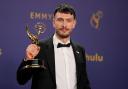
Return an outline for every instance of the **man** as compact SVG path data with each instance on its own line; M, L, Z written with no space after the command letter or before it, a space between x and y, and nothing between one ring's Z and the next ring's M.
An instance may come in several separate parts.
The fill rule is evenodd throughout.
M17 79L20 85L21 84L25 84L28 80L32 78L32 85L31 89L91 89L89 85L89 83L86 71L86 64L85 53L84 49L80 46L76 44L71 40L70 36L72 32L75 27L76 23L76 15L74 10L70 5L66 4L60 4L55 10L53 18L53 26L55 29L55 33L51 38L39 43L39 45L33 44L31 44L27 47L26 52L26 57L18 69L17 74ZM45 66L41 69L25 69L24 66L26 66L28 64L28 60L31 64L32 62L29 61L34 61L34 59L37 59L43 61L43 66Z

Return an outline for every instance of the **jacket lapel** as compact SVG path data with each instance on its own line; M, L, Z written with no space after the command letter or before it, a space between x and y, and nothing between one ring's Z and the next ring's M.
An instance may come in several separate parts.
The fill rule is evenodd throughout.
M46 48L47 53L46 51L47 55L46 53L47 57L48 67L49 69L54 83L56 83L55 72L55 60L54 51L53 40L54 39L50 38L47 43L47 50Z
M73 50L76 63L76 70L77 82L79 82L80 78L80 72L79 65L80 57L79 53L80 55L79 49L76 44L75 44L71 42Z

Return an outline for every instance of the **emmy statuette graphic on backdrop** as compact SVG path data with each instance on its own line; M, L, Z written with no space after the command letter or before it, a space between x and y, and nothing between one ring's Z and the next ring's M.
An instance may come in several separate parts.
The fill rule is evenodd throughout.
M39 36L44 33L46 29L46 25L40 22L36 23L38 24L35 24L34 28L36 32L35 34L31 33L27 24L26 28L26 32L28 37L31 41L32 43L38 45L39 43ZM31 69L36 68L44 68L45 70L44 61L43 60L35 59L31 60L26 60L29 61L27 62L31 64L25 66L24 68L28 68L26 69L31 68L33 68Z

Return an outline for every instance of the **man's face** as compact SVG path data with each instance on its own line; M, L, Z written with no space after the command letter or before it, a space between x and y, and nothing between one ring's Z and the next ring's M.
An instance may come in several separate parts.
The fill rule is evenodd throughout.
M74 16L69 13L65 13L57 12L54 17L53 20L53 27L55 28L57 36L62 37L60 38L65 38L69 37L72 31L75 27L76 23L76 19L74 19Z

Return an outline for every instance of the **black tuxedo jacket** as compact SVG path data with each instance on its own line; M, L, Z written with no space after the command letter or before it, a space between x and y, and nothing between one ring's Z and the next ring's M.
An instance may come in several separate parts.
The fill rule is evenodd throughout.
M31 62L24 61L21 63L17 71L17 79L18 83L22 85L26 83L26 82L32 78L32 84L31 89L56 89L55 66L54 48L53 43L53 39L51 38L49 39L39 43L39 45L41 48L41 49L37 57L35 58L39 58L38 59L43 61L44 69L30 69L24 68L26 69L22 68L29 63ZM91 89L89 85L89 83L86 71L86 64L85 53L84 49L80 46L72 42L71 43L71 44L73 48L75 59L76 65L76 69L77 85L77 89Z

